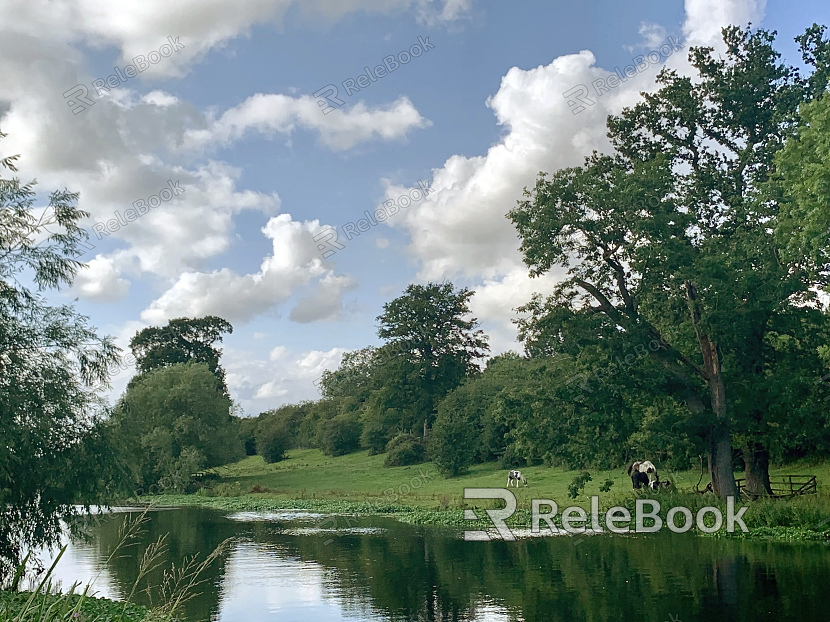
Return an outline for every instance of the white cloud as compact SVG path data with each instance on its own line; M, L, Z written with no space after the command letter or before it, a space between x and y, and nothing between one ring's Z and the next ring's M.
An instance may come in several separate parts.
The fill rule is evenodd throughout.
M327 314L335 316L339 313L343 293L353 285L348 278L334 276L321 258L312 237L326 229L317 220L302 222L293 221L288 213L270 219L262 231L273 243L273 253L264 259L258 272L241 275L227 268L206 272L189 271L182 273L167 291L141 313L142 319L156 325L171 318L183 316L196 317L213 313L234 323L246 322L283 304L302 286L316 279L322 293L312 295L310 301L317 296ZM315 312L302 307L298 313L299 321L312 321L307 318ZM324 319L322 315L313 319Z
M296 403L304 400L319 399L320 395L314 383L326 369L334 370L338 367L343 354L346 350L342 348L333 348L327 351L314 350L295 354L281 346L276 346L272 352L277 351L278 355L266 361L257 359L256 353L226 347L223 356L222 363L226 371L227 384L235 400L241 403L247 414L257 414L265 410L287 403Z
M638 31L642 39L639 43L625 47L629 52L657 50L665 42L667 35L665 27L659 24L643 22Z
M749 23L756 25L762 20L766 6L766 0L685 0L686 19L683 26L683 32L687 44L691 46L711 46L718 50L724 49L721 32L722 28L729 25L744 27Z
M312 21L335 20L349 13L370 12L390 14L413 10L422 22L434 24L459 19L469 8L470 0L448 0L441 2L426 0L283 0L250 0L243 2L231 0L121 0L29 0L25 2L0 2L0 21L4 30L28 37L39 38L47 32L50 44L56 46L75 46L81 44L94 48L116 47L120 52L118 63L122 66L130 63L138 55L146 56L167 42L169 37L178 37L184 48L146 69L140 77L181 76L213 47L220 47L240 35L249 35L252 27L258 24L272 24L278 27L289 8L296 7Z
M189 130L184 137L184 148L191 149L213 144L225 145L252 130L268 135L279 134L290 135L297 127L318 131L322 143L334 150L349 149L360 143L376 139L397 140L405 138L411 129L428 127L431 123L420 115L408 98L402 97L391 104L370 109L362 101L346 109L336 109L324 115L315 98L308 96L292 97L280 94L259 94L250 97L241 104L228 110L219 119L209 120L206 129Z
M499 91L486 101L498 123L506 128L505 136L482 156L470 157L455 155L434 171L430 196L386 222L387 226L405 230L410 236L409 252L420 262L419 280L464 279L471 283L481 282L474 303L481 320L506 328L516 302L525 303L531 291L548 291L552 282L530 282L518 251L519 242L514 228L505 215L522 197L522 188L534 186L537 173L578 165L595 149L607 153L612 150L606 136L606 118L639 101L641 91L653 91L659 66L654 65L599 97L591 88L590 96L594 103L578 114L573 113L564 94L580 84L590 88L595 80L608 78L612 73L595 65L595 56L588 50L555 58L550 64L527 69L512 67L502 79ZM717 44L722 26L733 23L741 25L761 20L764 3L759 1L686 0L687 17L682 30L689 44ZM667 64L683 73L690 69L684 49L669 56ZM648 45L665 32L655 25L646 25L639 31ZM384 198L394 198L402 189L390 186ZM516 331L505 328L500 341Z
M270 216L279 212L280 200L276 193L268 194L238 188L242 170L222 162L193 163L193 154L180 152L186 138L192 140L194 128L217 132L216 140L232 139L246 130L291 132L303 128L317 132L322 143L340 151L366 140L402 140L413 129L429 124L404 97L384 107L369 108L363 103L325 116L310 96L295 98L279 95L261 95L226 113L223 125L189 103L158 88L142 93L145 78L178 75L212 46L247 32L251 25L280 19L292 0L257 0L242 4L221 0L169 2L128 0L116 6L102 0L34 0L30 3L0 3L0 127L10 135L3 142L3 153L21 153L20 177L39 179L41 189L67 187L80 193L79 207L91 214L87 227L106 222L138 201L157 193L170 180L179 182L186 192L114 232L98 226L90 241L98 248L102 237L123 243L115 250L88 252L83 259L98 262L80 278L74 291L83 298L102 301L124 296L131 281L148 274L171 280L184 273L198 273L208 261L230 250L235 240L235 218L242 210L256 210ZM114 46L122 52L121 67L134 55L157 49L170 36L180 36L185 48L102 96L93 95L94 104L75 115L62 94L78 83L89 84L95 77L86 70L82 48L101 49ZM315 15L339 16L352 11L409 11L427 7L412 0L356 0L346 3L311 2L304 6ZM279 122L270 125L265 116L283 110ZM443 10L443 3L432 5L434 11Z
M98 302L116 302L121 300L129 293L129 282L120 276L120 271L113 258L97 257L87 263L78 273L73 285L73 289L84 298Z
M475 293L470 302L471 313L482 321L482 327L490 338L491 351L496 354L510 349L521 350L515 343L516 329L512 320L517 317L516 309L530 301L534 293L549 294L558 280L562 277L563 272L552 272L536 278L530 278L525 267L516 267L507 274L496 279L484 279L482 283L475 288Z
M339 320L343 319L344 306L343 301L344 294L348 291L353 290L357 287L357 283L353 278L343 275L336 275L329 273L319 280L314 292L300 299L290 313L289 318L293 321L300 323L308 323L325 320Z

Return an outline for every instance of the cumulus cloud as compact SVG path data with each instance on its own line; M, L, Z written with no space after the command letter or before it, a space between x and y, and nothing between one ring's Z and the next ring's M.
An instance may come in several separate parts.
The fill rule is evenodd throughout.
M220 46L241 35L249 35L252 27L258 24L279 25L288 10L295 6L311 20L335 20L349 13L368 12L391 14L413 11L423 23L437 24L454 20L464 16L472 0L304 0L256 0L241 2L230 0L123 0L116 2L105 0L32 0L25 2L0 2L0 20L4 30L28 37L39 38L46 32L52 45L67 47L83 44L92 48L116 47L120 52L119 65L129 64L135 56L148 54L167 42L168 37L179 37L184 48L150 67L143 73L143 77L181 76L211 49Z
M370 108L362 101L347 109L336 109L328 114L323 115L316 100L309 96L292 97L280 94L255 94L238 106L228 110L217 119L209 120L206 128L190 130L184 135L184 147L191 149L212 144L225 145L252 130L267 135L280 134L289 135L298 127L318 132L321 142L333 150L347 150L360 143L376 139L395 140L405 138L411 129L428 127L431 123L420 115L408 98L402 97L389 105Z
M102 0L34 0L30 3L0 3L0 76L0 127L10 135L3 142L3 153L21 153L20 177L38 179L42 188L67 187L80 193L79 207L92 215L87 223L95 249L83 257L98 262L82 276L74 291L81 297L102 301L124 296L131 281L149 275L171 280L184 272L197 274L210 260L228 251L235 240L235 217L244 210L256 210L269 217L280 212L280 196L238 188L242 170L218 161L194 161L195 153L181 151L184 144L199 146L233 140L246 131L289 133L300 130L315 131L324 145L340 151L366 141L405 139L409 131L429 124L405 97L380 108L361 103L325 116L310 96L256 95L218 119L158 87L143 93L144 80L180 75L210 48L245 33L254 24L279 21L293 0L260 0L242 5L224 0L169 2L129 0L116 6ZM90 84L95 77L87 70L84 49L116 48L122 55L116 62L123 68L133 56L157 49L170 36L180 38L185 47L118 87L98 94L90 87L91 104L79 111L65 95L77 84ZM343 3L305 2L304 11L334 19L350 12L373 11L384 13L406 11L442 13L445 3L410 0L355 0ZM158 193L171 179L187 191L127 225L113 228L100 226L140 201Z
M606 118L639 101L641 91L654 91L654 79L661 67L656 63L612 89L597 94L591 87L596 80L607 80L613 73L596 65L596 58L586 49L580 53L561 56L546 65L525 69L513 66L502 79L500 88L485 104L492 109L497 122L507 130L503 138L480 157L450 156L440 168L433 169L432 194L385 224L404 230L410 237L409 251L420 263L419 280L464 279L478 285L475 303L482 318L505 326L515 303L525 303L533 291L549 292L551 281L529 278L518 251L519 241L512 225L505 216L522 196L522 188L534 186L538 171L551 171L580 164L593 149L610 153L611 147L606 136ZM670 54L665 63L681 72L688 72L687 45L716 44L725 25L759 21L763 11L763 1L686 0L683 49ZM592 103L586 103L578 114L569 106L567 93L583 84ZM651 45L666 32L656 25L645 25L640 31L644 44ZM384 198L394 198L402 189L390 185Z
M120 271L115 262L112 258L97 257L87 263L85 268L80 270L73 284L73 290L84 298L98 302L116 302L122 300L129 292L129 282L120 276Z
M290 311L289 319L299 323L308 323L325 320L343 320L344 306L343 299L345 292L356 289L357 283L354 279L348 276L330 273L318 281L315 291L311 294L300 299L294 308Z
M317 221L294 222L288 213L270 219L262 230L263 234L272 240L273 253L264 259L258 272L241 275L227 268L206 272L189 271L181 274L167 291L142 312L141 316L144 321L157 324L175 317L186 316L195 317L211 314L223 317L232 322L246 322L283 304L302 286L314 281L318 282L319 291L299 303L295 314L297 321L312 321L336 316L341 310L343 293L354 286L350 279L334 275L321 258L312 237L327 229ZM311 309L315 301L320 305Z
M295 403L320 397L315 383L326 369L337 369L345 349L335 348L325 351L316 350L296 353L282 346L278 346L273 349L269 360L261 360L252 352L226 347L223 356L223 364L227 373L226 378L229 389L248 414L256 414L285 403Z

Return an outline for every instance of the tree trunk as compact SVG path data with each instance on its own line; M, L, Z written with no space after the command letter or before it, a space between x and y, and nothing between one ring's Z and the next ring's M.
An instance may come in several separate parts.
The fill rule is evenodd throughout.
M761 443L749 441L742 451L745 462L746 490L748 494L754 497L761 496L772 495L769 473L769 452Z
M688 302L696 334L703 358L704 372L708 385L711 398L711 407L718 420L710 432L710 441L708 451L709 467L713 491L721 498L738 495L732 462L731 434L729 428L727 402L721 367L721 356L718 346L700 326L700 313L697 306L695 288L689 280L685 284Z
M732 460L732 453L731 438L728 428L719 424L712 432L710 438L709 455L710 475L714 493L721 498L732 496L737 497L738 493L734 475Z

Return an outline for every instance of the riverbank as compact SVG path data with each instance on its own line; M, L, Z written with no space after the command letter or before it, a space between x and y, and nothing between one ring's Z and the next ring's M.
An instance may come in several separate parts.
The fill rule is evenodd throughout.
M88 596L83 596L83 603L77 604L82 595L46 594L39 594L32 599L32 592L16 592L0 591L0 620L15 622L20 619L29 622L37 622L41 620L73 620L77 622L95 621L100 622L142 622L151 619L151 610L139 605Z
M466 475L449 479L442 478L431 463L408 467L384 468L382 455L372 456L362 452L336 458L327 457L317 450L293 450L280 463L267 464L258 456L252 456L240 462L215 469L220 479L194 494L143 496L141 500L160 506L196 506L231 511L251 511L268 512L291 509L298 509L330 515L357 516L387 516L406 523L463 529L480 529L488 526L485 521L465 521L463 509L497 507L496 503L464 502L464 488L505 488L507 471L494 463L474 466ZM821 482L830 481L830 464L795 467L796 471L819 475L819 493L789 500L763 500L741 503L749 507L744 516L749 532L728 534L720 530L714 536L787 541L815 541L830 538L830 497ZM634 508L635 494L631 492L630 477L622 470L591 472L592 478L574 500L568 496L568 488L580 472L538 466L522 469L528 480L528 487L511 488L517 499L517 512L506 522L511 526L530 529L531 498L543 498L555 500L561 509L575 504L589 510L591 495L598 496L601 511L616 505ZM693 513L705 506L718 507L726 517L726 505L711 495L699 495L690 491L699 478L699 471L670 472L663 470L660 476L675 483L675 490L639 495L659 500L661 507L659 514L665 522L667 510L676 506L688 507ZM793 473L794 466L772 471L772 475ZM558 517L553 522L562 527Z

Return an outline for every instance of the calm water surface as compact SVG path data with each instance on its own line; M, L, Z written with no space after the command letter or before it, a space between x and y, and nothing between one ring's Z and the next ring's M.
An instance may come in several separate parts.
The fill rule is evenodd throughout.
M575 540L569 537L534 538L512 542L464 542L453 532L417 528L382 519L345 522L342 518L321 522L321 516L287 512L269 514L235 513L190 508L152 512L138 543L123 556L106 562L127 514L118 514L96 530L92 541L73 541L57 569L65 587L75 580L94 579L98 595L120 599L132 589L144 549L162 535L167 539L166 567L194 554L203 556L227 538L235 538L226 555L211 566L198 596L186 605L187 621L257 622L399 621L634 621L663 622L792 620L830 622L830 549L822 545L792 545L722 541L669 534L632 537L597 536ZM142 593L135 600L148 605L150 596ZM149 581L158 584L161 569Z

